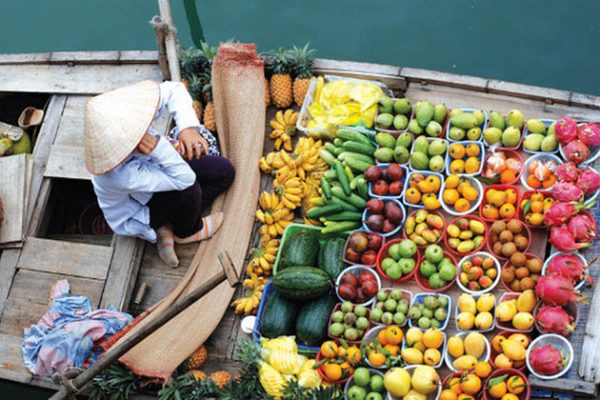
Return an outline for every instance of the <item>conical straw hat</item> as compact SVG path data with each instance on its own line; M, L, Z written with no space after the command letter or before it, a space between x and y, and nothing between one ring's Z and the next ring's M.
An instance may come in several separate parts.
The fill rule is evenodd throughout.
M85 110L84 122L86 166L90 174L101 175L113 169L126 159L137 147L145 132L149 129L158 107L160 95L158 83L150 80L116 89L94 97L87 102Z

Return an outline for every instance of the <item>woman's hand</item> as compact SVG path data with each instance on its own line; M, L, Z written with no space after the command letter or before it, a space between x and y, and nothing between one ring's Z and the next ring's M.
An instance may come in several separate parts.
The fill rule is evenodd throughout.
M198 159L204 154L208 154L209 143L202 135L201 136L195 128L186 128L181 131L178 138L179 140L179 145L178 150L182 157L191 160L194 158Z
M153 151L157 144L159 138L150 134L146 132L138 145L137 150L141 153L145 155L148 155Z

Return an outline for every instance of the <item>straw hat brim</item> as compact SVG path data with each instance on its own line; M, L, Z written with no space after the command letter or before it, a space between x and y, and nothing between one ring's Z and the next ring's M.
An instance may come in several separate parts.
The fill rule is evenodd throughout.
M84 138L86 165L89 172L94 175L101 175L110 171L120 164L135 150L152 123L158 108L160 97L160 92L158 82L148 80L116 89L91 98L86 104L84 119Z

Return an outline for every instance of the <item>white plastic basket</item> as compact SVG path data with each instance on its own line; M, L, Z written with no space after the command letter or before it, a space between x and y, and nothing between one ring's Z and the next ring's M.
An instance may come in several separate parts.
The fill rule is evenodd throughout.
M485 346L485 350L482 356L478 358L478 361L488 361L490 357L491 353L491 349L489 341L486 336L482 334L484 340ZM456 359L447 351L445 353L445 360L446 366L453 372L458 371L454 368L453 363ZM470 332L462 332L452 336L456 336L460 338L464 341L464 339Z
M551 380L556 379L566 374L573 364L574 350L570 342L565 338L556 334L543 334L531 342L527 350L526 357L526 363L527 367L532 374L540 379L547 380ZM530 360L530 355L534 348L541 346L546 344L550 344L562 351L564 357L568 357L567 362L563 369L559 373L549 376L540 374L535 371L531 365Z
M501 277L501 267L500 263L497 258L493 255L487 252L480 251L470 255L463 257L459 262L457 268L457 276L460 276L461 271L463 263L470 260L476 256L486 257L491 258L494 262L495 267L497 271L497 275L495 279L491 285L487 288L478 291L474 291L470 290L463 285L460 281L460 279L457 279L457 284L463 292L468 293L472 295L480 295L492 291L497 285L500 281Z

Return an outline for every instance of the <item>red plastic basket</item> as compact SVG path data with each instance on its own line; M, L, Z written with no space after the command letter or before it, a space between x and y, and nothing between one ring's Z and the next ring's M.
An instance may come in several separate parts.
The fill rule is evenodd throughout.
M513 180L504 184L512 185L516 184L520 179L520 178L523 173L524 162L523 158L520 153L516 151L509 148L497 148L494 152L490 152L486 153L484 160L483 171L485 171L487 167L487 162L490 156L495 152L500 152L500 151L504 152L507 158L513 158L518 159L521 165L521 168L516 175L514 180Z
M380 250L378 254L377 259L376 269L380 277L390 282L399 283L404 282L412 278L413 278L420 266L421 258L420 249L419 251L418 247L414 257L416 263L415 267L412 272L398 279L391 279L383 270L381 266L383 260L388 257L389 253L389 247L396 243L400 243L403 239L395 239L385 243Z
M501 217L497 219L492 219L484 217L483 213L483 209L486 204L489 204L486 199L487 192L493 189L502 191L506 190L511 189L515 190L517 197L515 205L514 203L515 209L515 216L512 218L517 218L519 214L520 210L520 191L518 187L514 185L502 184L495 185L490 185L484 188L483 194L483 198L479 208L479 215L481 219L487 222L493 222L497 220L501 220Z
M555 199L549 191L532 190L528 190L523 192L521 196L520 203L521 203L525 200L529 200L534 193L540 193L544 195L544 198L550 198ZM523 213L523 209L519 208L519 218L525 225L531 229L547 229L546 225L543 223L539 225L532 225L526 222L525 217Z
M511 289L508 283L504 281L501 276L501 281L504 288L509 292L514 292L519 293L523 292L523 290L515 291ZM534 258L536 258L540 260L543 265L543 260L538 256L532 253L524 252L526 253L522 253L526 256L527 259ZM502 271L506 268L508 268L510 261L510 259L506 259L506 260L502 266L501 271ZM541 277L541 272L539 274Z
M318 374L319 374L324 381L330 384L342 384L348 381L353 376L353 372L351 373L346 377L342 379L336 381L332 381L328 379L324 371L323 370L323 365L320 365L317 369ZM321 351L319 351L316 356L315 360L317 363L323 359L323 357L321 353Z
M499 353L495 351L495 350L492 344L495 337L500 336L507 338L511 335L516 333L517 332L507 331L500 331L494 336L490 342L490 348L491 352L490 353L490 357L489 361L493 369L497 368L494 362L494 361L496 357ZM525 360L523 360L523 365L514 369L525 370L526 366ZM528 337L530 344L532 339L530 334L524 333L520 333Z
M456 267L457 273L453 279L446 285L441 288L437 289L431 288L429 284L427 279L422 275L419 268L415 275L415 279L418 286L424 290L428 292L432 292L439 293L445 292L451 288L456 282L457 277L458 273L458 263L455 256L449 253L448 249L444 248L444 255L450 258Z
M483 221L480 217L472 215L465 215L453 219L450 223L446 224L446 227L450 225L455 223L457 220L465 218L465 219L476 220L483 223L485 230L484 239L480 245L476 248L469 252L465 253L461 253L454 250L449 246L448 240L448 236L446 233L443 237L445 248L453 255L461 258L475 253L482 250L488 241L489 240L490 230L485 221Z
M493 245L491 242L491 228L489 231L489 235L486 241L487 242L486 247L489 253L499 259L497 260L504 261L508 259L508 258L501 255L496 254L493 250ZM526 248L522 250L518 250L523 253L527 253L531 246L531 240L532 236L530 228L525 224L519 220L523 225L524 229L523 231L527 237L528 241L528 244ZM511 219L505 219L501 221L507 222ZM511 218L514 219L519 219L517 218Z
M517 375L522 378L525 384L525 389L522 393L518 394L519 400L529 400L531 393L531 386L526 375L521 371L517 369L513 368L499 368L501 369L494 370L488 377L483 385L484 388L486 388L483 393L483 400L488 400L493 398L487 395L487 390L488 384L490 380L496 377L506 374L510 376Z
M426 248L429 244L439 244L443 239L445 235L446 227L446 220L445 216L440 213L442 212L436 211L428 211L429 214L434 214L440 216L444 222L444 225L442 229L441 228L442 233L438 239L435 242L420 246L418 245L416 246L420 249ZM408 238L405 231L406 221L406 219L402 229L402 237L404 238ZM421 210L416 210L407 215L407 219L409 218Z

